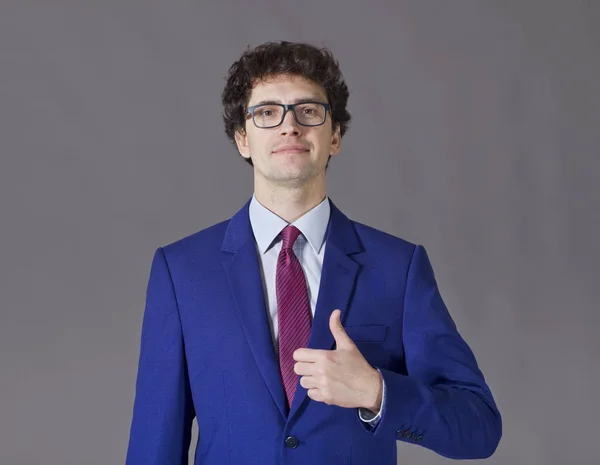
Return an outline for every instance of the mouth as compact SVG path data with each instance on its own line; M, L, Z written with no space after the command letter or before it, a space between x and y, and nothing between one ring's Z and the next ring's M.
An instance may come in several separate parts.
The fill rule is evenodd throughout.
M273 154L298 154L303 153L308 151L308 149L302 145L300 144L291 144L283 146L282 146L272 151Z
M297 154L307 152L308 150L304 148L284 148L279 150L273 151L273 154Z

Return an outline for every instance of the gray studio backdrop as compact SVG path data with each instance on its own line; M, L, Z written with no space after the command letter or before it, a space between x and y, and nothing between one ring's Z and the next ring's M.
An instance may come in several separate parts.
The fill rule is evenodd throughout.
M329 195L349 217L427 246L444 297L461 331L472 347L496 397L504 419L504 436L496 454L485 464L552 465L600 463L599 420L599 255L600 49L600 1L320 1L287 2L273 1L12 1L0 0L0 309L0 465L104 465L124 462L131 417L145 290L154 249L231 216L252 194L252 172L223 136L219 99L227 69L247 45L281 39L305 41L330 47L339 60L351 91L349 106L354 118L340 155L328 169ZM417 446L398 443L400 464L436 464L449 461Z

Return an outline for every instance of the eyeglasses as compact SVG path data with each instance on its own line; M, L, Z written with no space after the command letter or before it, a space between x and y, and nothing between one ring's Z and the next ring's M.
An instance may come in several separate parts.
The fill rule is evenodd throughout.
M282 104L272 103L256 105L247 108L246 119L252 118L256 127L265 129L277 127L282 123L288 110L291 110L297 123L303 126L319 126L325 123L328 110L331 114L331 107L328 103L314 102L311 101L307 102L301 102L294 104Z

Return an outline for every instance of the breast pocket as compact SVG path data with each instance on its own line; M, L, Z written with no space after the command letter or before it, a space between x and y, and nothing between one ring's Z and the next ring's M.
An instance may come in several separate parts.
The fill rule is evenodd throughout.
M386 347L386 341L389 331L389 327L385 325L361 325L357 326L351 326L345 327L346 332L368 363L375 367L382 368L388 368L391 356Z
M356 343L376 343L386 341L388 327L385 325L358 325L356 326L348 326L344 328L349 337Z

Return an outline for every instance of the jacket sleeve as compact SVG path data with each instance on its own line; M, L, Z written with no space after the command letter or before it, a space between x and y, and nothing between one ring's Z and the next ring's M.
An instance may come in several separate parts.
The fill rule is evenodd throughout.
M135 397L126 461L126 465L180 465L187 464L192 422L195 415L189 385L180 318L174 288L169 269L163 249L157 248L152 263L146 294L146 303L142 326L140 352Z
M427 253L422 246L416 246L409 268L406 282L403 321L403 339L408 376L384 369L381 372L387 387L386 405L380 422L373 435L388 435L392 439L418 444L448 458L459 459L487 458L493 454L499 443L502 433L501 417L489 388L470 348L460 335L441 297Z

